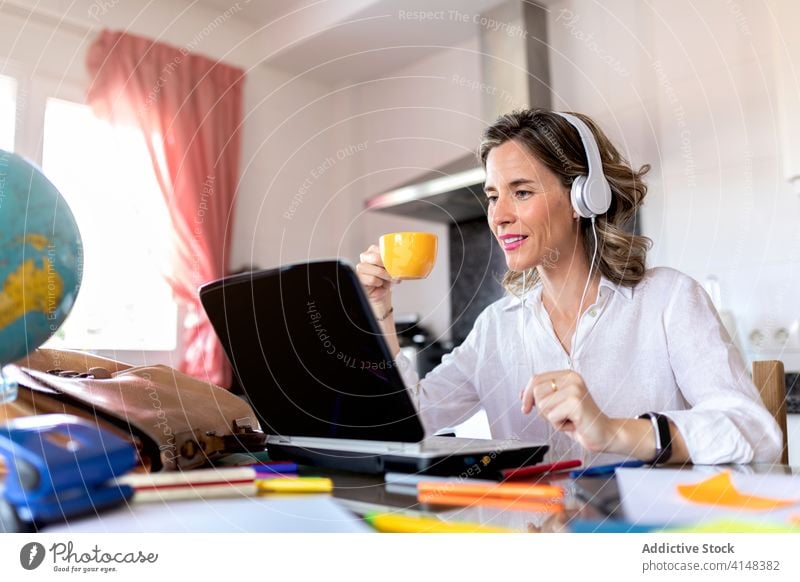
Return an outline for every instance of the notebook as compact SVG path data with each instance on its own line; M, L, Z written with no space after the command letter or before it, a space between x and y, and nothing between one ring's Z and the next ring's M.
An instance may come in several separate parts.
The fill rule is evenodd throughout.
M236 377L254 409L266 434L270 456L324 467L371 473L391 471L488 477L506 468L538 463L548 449L546 444L506 440L502 441L433 436L426 438L411 395L400 375L353 268L341 260L298 263L274 269L233 275L200 287L200 300L223 346Z

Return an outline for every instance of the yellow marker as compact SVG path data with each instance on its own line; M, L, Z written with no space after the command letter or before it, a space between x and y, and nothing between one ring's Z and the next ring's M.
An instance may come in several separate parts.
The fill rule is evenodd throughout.
M780 523L770 522L765 523L748 521L733 519L722 519L683 527L667 528L659 531L667 533L800 533L800 527L797 525L785 525Z
M520 533L511 529L464 522L445 522L438 519L374 512L370 512L363 517L372 527L381 532L388 533Z
M331 479L319 477L301 477L297 478L273 478L260 480L256 479L256 487L259 492L272 493L328 493L333 491L333 484Z

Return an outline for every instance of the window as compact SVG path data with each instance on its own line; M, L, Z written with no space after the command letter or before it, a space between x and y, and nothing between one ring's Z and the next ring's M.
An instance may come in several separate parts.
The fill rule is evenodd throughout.
M0 149L12 152L15 151L16 111L16 102L17 84L14 78L6 76L0 75Z
M176 346L177 308L168 285L161 274L164 268L170 228L167 209L160 191L142 133L135 128L117 128L95 117L88 106L51 97L46 103L42 168L45 173L63 194L76 218L81 232L84 251L84 271L81 289L71 315L47 346L81 349L148 350L174 350Z

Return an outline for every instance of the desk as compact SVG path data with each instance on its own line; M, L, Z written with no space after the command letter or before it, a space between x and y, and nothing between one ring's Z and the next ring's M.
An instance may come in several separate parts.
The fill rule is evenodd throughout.
M413 488L396 488L386 484L381 476L361 475L352 473L304 469L311 474L324 474L334 481L334 497L348 509L360 516L370 511L400 512L410 515L434 515L445 521L456 521L477 523L531 532L544 531L561 531L566 520L565 513L544 513L510 510L503 510L480 506L457 508L418 502ZM569 479L554 481L567 487L565 506L570 515L578 515L586 519L598 519L602 514L576 496Z
M163 533L182 532L346 532L373 531L360 517L373 511L422 516L435 516L445 522L467 522L506 528L524 532L561 531L569 516L576 515L584 519L599 519L602 514L570 492L569 482L564 481L568 491L565 506L569 512L543 513L496 508L483 506L453 507L418 503L415 487L406 487L404 491L396 491L379 476L301 467L299 473L303 476L327 476L334 482L333 504L329 495L281 495L258 497L255 493L247 494L232 486L232 497L133 503L104 512L99 516L71 520L69 524L56 524L43 529L47 532L118 532L123 531Z
M458 508L418 503L414 488L399 489L385 483L382 476L359 474L301 467L300 475L323 475L331 478L334 483L333 498L340 503L332 507L327 496L306 497L311 503L304 505L300 497L280 498L269 508L246 497L244 512L241 506L234 507L236 499L210 499L190 502L186 501L148 503L138 519L129 515L137 506L113 510L126 516L132 528L125 530L125 521L115 520L112 527L103 526L102 519L94 517L72 522L82 531L184 531L207 532L284 531L370 531L363 522L351 519L349 512L360 517L370 511L398 512L409 515L434 515L444 521L479 523L483 525L509 528L525 532L567 532L573 520L592 521L622 518L615 478L597 477L572 480L566 472L550 478L548 482L563 486L566 491L563 511L541 512L500 509L476 505ZM800 469L771 465L745 465L725 467L736 473L791 475L800 474ZM150 518L160 510L166 514L180 514L174 504L193 503L192 510L196 512L208 512L208 519L198 519L196 515L185 518L177 517L165 525ZM70 531L70 526L62 524L53 530ZM279 506L286 501L285 507Z
M552 477L549 482L563 486L567 494L564 501L564 512L544 513L510 510L501 510L477 506L457 508L419 503L412 489L405 493L386 486L382 477L320 470L305 468L304 472L317 475L322 474L334 480L334 497L350 510L359 515L375 509L417 515L434 515L446 521L466 521L530 532L568 532L571 520L586 520L623 519L615 477L606 478L600 477L570 479L566 472ZM766 464L720 466L736 473L790 475L800 475L800 469L787 466ZM671 469L691 470L693 465L682 467L665 467Z

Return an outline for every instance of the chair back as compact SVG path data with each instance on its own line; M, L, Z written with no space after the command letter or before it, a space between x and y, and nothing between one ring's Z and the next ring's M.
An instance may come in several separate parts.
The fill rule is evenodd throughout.
M783 447L780 459L781 464L788 464L788 442L787 427L786 394L784 364L778 360L753 361L752 368L753 382L758 389L765 406L774 417L783 434Z

